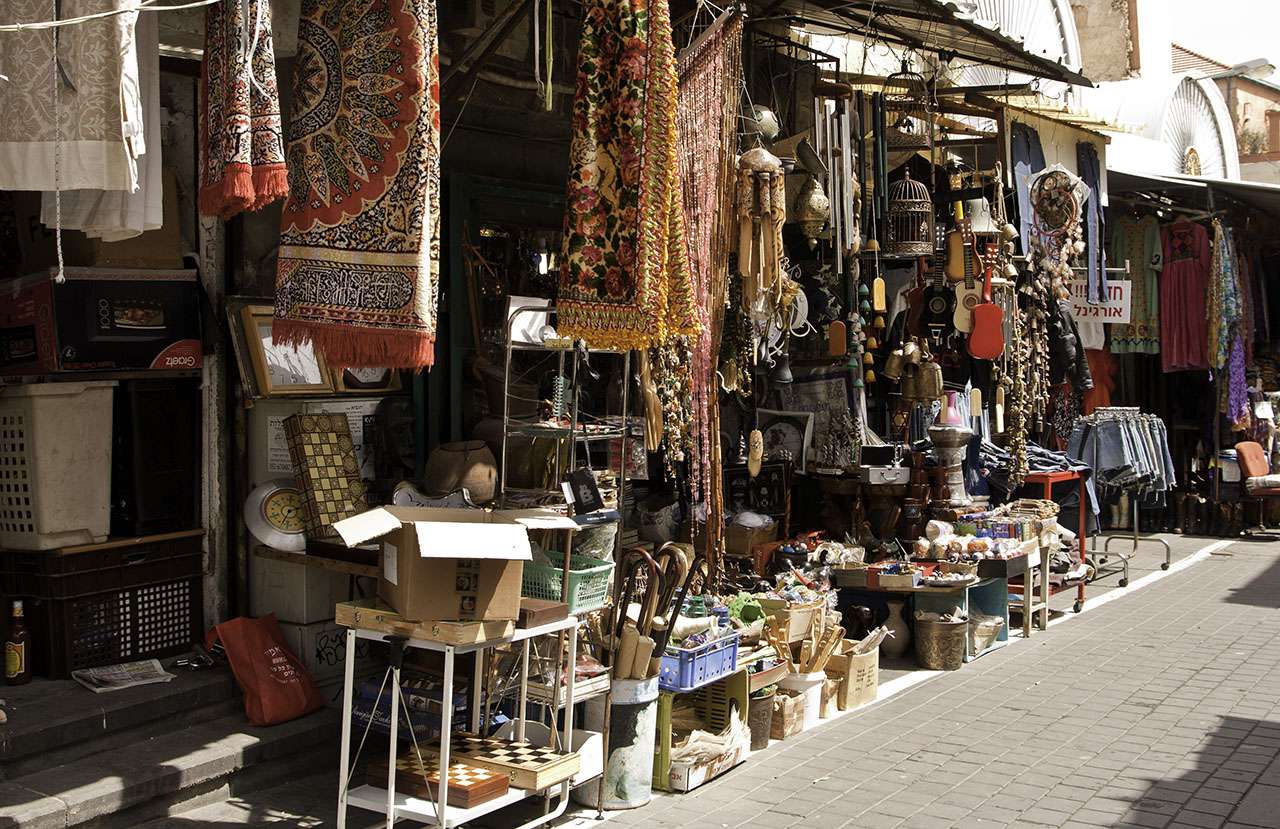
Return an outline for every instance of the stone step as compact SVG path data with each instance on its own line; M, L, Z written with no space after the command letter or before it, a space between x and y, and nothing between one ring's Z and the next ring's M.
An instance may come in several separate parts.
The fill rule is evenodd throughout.
M0 688L0 698L4 699L8 722L0 727L0 779L12 779L100 751L109 751L174 728L175 721L185 726L230 714L240 709L239 694L229 670L221 669L189 672L178 669L173 681L99 694L92 693L73 681L36 680L27 685Z
M171 730L108 753L99 753L0 783L0 827L20 827L24 829L60 829L73 826L89 829L123 829L227 797L238 788L263 788L296 775L309 774L336 763L339 715L332 709L325 709L303 718L271 727L247 726L242 712L191 725L181 717L174 717Z

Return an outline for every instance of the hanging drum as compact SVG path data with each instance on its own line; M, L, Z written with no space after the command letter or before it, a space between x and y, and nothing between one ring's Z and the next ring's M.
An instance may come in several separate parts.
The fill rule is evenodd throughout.
M887 215L885 223L886 233L884 255L890 258L928 256L934 255L934 212L932 199L925 185L906 174L903 179L890 184Z
M933 147L932 113L929 106L930 100L929 87L922 75L909 71L905 61L901 71L887 77L883 91L883 104L885 113L886 133L886 143L890 151L927 150Z

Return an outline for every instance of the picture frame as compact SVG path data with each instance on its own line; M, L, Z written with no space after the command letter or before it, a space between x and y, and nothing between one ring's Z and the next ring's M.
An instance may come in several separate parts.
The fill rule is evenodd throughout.
M248 360L251 364L260 396L312 395L333 393L334 389L332 374L321 356L315 353L309 344L300 347L277 345L273 342L271 330L274 313L272 306L251 304L241 308L240 319L243 329Z
M366 394L382 392L393 392L401 390L402 386L401 372L397 369L376 367L350 367L342 369L331 368L333 390L340 394Z
M764 438L765 458L771 461L780 459L776 453L780 450L785 450L790 453L790 459L797 470L807 470L808 457L813 440L815 416L813 412L757 409L757 426Z

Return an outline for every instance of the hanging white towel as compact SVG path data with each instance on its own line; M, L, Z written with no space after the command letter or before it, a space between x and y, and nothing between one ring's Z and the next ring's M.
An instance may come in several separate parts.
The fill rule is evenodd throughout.
M138 90L141 101L143 130L138 138L144 153L138 161L138 187L137 191L80 189L64 191L61 195L61 219L63 228L81 230L88 236L110 242L124 240L161 227L163 222L163 190L159 61L159 24L157 14L141 14L136 27L136 50L138 70ZM54 192L43 193L41 220L49 228L54 227L56 214Z
M135 36L137 0L61 0L61 17L66 18L121 9L132 11L57 29L60 72L57 108L60 113L55 127L54 69L53 64L54 30L39 30L0 34L0 74L10 78L0 86L0 190L100 189L134 191L138 185L137 159L145 149ZM4 0L4 22L34 22L55 18L55 0Z

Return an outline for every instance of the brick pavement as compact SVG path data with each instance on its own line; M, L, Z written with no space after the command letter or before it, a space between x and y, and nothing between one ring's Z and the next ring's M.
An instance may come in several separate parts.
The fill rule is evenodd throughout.
M644 809L612 815L608 825L641 829L676 827L783 829L794 826L863 829L996 829L1000 827L1144 827L1148 829L1277 829L1280 819L1280 544L1238 542L1206 561L1134 593L862 711L770 747L724 777L686 795L658 797ZM1204 540L1178 539L1179 556L1206 544Z

